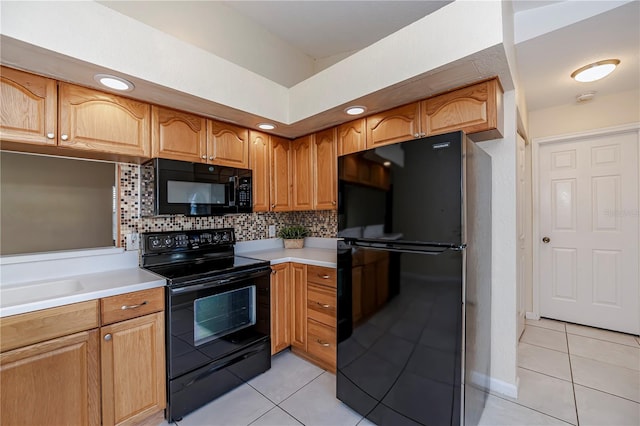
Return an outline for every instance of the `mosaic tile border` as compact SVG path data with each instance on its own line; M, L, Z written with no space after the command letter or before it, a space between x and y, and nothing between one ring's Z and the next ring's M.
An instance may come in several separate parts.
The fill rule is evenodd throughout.
M140 181L141 177L140 166L121 163L119 167L120 225L120 246L124 246L125 237L127 233L138 232L171 231L214 228L233 227L238 241L246 241L268 238L268 225L275 225L277 230L282 226L294 224L300 224L309 228L313 237L322 237L326 238L335 237L337 232L337 211L260 212L222 216L202 217L170 216L164 217L141 217L140 212Z

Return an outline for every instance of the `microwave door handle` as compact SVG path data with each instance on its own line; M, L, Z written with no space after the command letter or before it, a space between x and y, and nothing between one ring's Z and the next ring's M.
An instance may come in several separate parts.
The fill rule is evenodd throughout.
M233 176L229 178L229 180L231 184L231 189L229 195L229 206L235 206L236 204L236 196L238 188L238 176Z

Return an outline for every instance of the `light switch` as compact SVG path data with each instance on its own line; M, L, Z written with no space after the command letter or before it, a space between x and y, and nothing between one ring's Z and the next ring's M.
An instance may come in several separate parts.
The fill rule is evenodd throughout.
M269 225L268 228L268 237L271 238L275 238L276 234L276 226L274 225Z

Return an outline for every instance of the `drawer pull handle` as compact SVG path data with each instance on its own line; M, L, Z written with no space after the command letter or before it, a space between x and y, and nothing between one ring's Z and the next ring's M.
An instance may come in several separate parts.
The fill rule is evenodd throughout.
M149 302L145 301L143 301L142 303L134 305L123 305L121 308L121 310L135 309L145 305Z
M324 304L320 302L317 302L315 303L323 308L327 309L331 307L332 306L328 304Z
M329 347L330 345L330 343L325 342L319 339L316 339L318 344L319 344L324 347Z
M317 274L319 278L325 279L329 279L330 277L329 275L323 274L325 275L321 274Z

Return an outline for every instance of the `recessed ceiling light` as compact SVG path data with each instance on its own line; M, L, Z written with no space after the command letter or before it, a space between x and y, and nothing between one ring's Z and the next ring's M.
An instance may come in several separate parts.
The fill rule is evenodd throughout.
M258 124L258 126L260 129L267 130L272 130L276 128L277 127L273 124L269 123L262 123Z
M365 112L366 111L366 107L362 106L349 106L351 107L347 107L344 111L349 115L359 115Z
M578 69L571 74L571 77L580 82L592 82L603 78L610 74L617 66L621 61L617 59L606 60L600 61L587 65Z
M121 91L132 91L135 87L133 83L125 79L116 76L105 74L97 74L94 76L94 80L106 87L116 90Z

